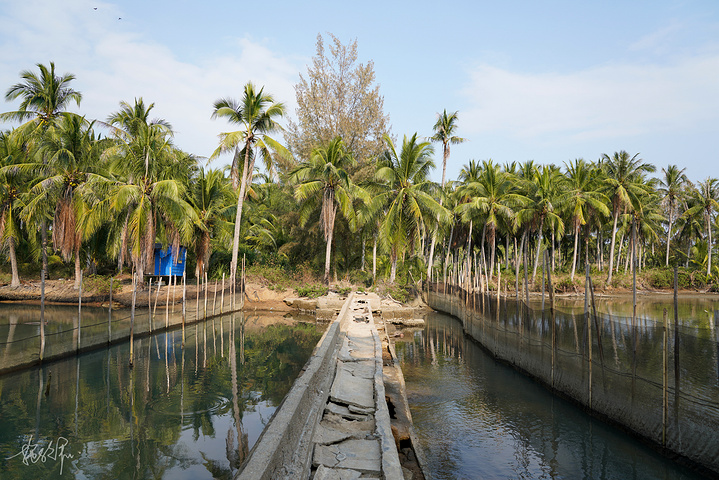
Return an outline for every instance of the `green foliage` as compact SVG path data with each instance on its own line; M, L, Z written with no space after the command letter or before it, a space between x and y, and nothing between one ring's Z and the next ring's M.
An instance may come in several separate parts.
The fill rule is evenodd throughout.
M326 295L328 292L328 287L316 284L303 286L297 288L297 292L299 296L304 297L315 298Z
M99 296L109 295L112 276L100 275L89 275L83 278L83 292L93 295L101 295ZM121 288L121 282L116 280L112 281L112 287L113 293L119 292Z

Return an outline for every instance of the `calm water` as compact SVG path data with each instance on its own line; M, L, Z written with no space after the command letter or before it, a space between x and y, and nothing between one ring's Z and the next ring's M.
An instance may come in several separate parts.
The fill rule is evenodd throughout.
M689 479L700 478L619 431L590 417L571 404L552 395L543 387L507 366L497 363L464 334L458 319L442 314L428 314L426 328L408 334L397 345L397 352L402 363L410 406L419 440L426 453L431 474L438 479Z
M86 478L91 479L159 478L178 479L231 478L288 391L322 334L323 326L278 318L279 324L270 324L262 318L237 314L186 327L185 349L182 345L182 331L178 330L135 340L134 368L129 369L129 343L71 358L42 367L0 377L0 479Z

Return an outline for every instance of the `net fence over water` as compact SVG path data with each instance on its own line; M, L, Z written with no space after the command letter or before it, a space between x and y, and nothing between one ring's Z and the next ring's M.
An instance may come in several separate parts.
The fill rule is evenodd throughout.
M508 296L483 293L469 294L462 288L442 283L430 283L427 294L429 306L457 317L463 322L464 330L496 357L526 372L557 391L651 441L691 460L719 475L719 333L713 321L701 326L675 326L671 310L666 330L664 321L625 317L582 311L552 311L547 301L546 308Z
M63 357L80 351L129 339L131 330L136 337L153 332L179 328L183 325L183 302L169 303L166 299L167 284L159 287L154 286L148 302L148 290L138 291L137 296L144 295L144 305L138 306L133 315L130 308L118 308L90 306L46 305L44 314L45 318L44 346L40 330L40 304L0 303L0 374L40 362ZM185 299L184 324L190 324L241 308L244 294L238 290L233 303L229 288L214 290L211 286L209 290Z

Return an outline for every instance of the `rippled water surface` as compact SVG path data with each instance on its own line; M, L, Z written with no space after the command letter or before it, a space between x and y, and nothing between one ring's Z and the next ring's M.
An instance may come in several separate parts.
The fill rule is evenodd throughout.
M427 316L427 326L422 330L409 331L396 343L406 382L409 401L417 434L427 457L431 474L439 479L693 479L701 477L663 457L632 438L605 424L590 417L571 404L552 395L545 388L510 368L493 360L474 342L464 335L459 321L447 315L434 313Z

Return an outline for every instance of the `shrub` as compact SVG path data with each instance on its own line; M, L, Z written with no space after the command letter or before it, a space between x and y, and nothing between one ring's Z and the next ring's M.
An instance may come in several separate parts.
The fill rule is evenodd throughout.
M109 295L112 276L98 275L89 275L82 278L83 289L89 293L96 295ZM121 282L117 280L112 281L112 286L113 294L121 290Z
M328 288L321 285L314 284L312 285L302 286L297 288L297 292L299 296L306 297L314 298L322 296L328 294Z

